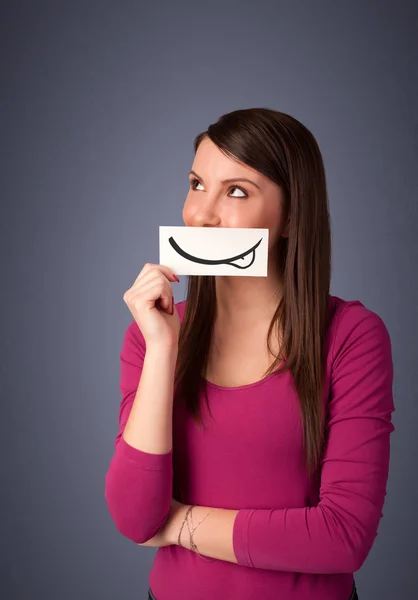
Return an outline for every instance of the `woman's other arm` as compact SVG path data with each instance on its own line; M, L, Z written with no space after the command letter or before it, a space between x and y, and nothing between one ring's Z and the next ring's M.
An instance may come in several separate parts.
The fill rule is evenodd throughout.
M149 345L145 352L145 342L137 324L134 320L126 331L120 358L121 371L120 386L122 397L119 413L119 429L115 442L115 449L105 480L105 496L110 514L118 530L126 537L137 543L142 543L153 537L168 517L172 496L172 425L174 373L177 355L177 347Z

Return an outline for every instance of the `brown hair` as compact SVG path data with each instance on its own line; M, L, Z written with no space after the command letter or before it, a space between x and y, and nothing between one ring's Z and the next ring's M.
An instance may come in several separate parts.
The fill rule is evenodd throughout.
M194 140L194 153L206 135L228 156L257 170L281 187L285 200L285 214L290 218L288 238L280 237L277 246L279 264L283 277L283 293L268 330L267 345L270 351L270 339L273 331L282 335L282 347L286 360L280 369L281 357L279 355L266 372L265 377L274 370L281 373L287 370L291 372L298 397L303 421L303 440L307 472L311 473L318 467L324 444L323 375L324 362L323 347L329 320L328 306L331 271L331 234L325 172L321 152L311 132L295 118L287 114L267 108L249 108L224 114L204 132L200 133ZM182 399L196 424L203 425L199 405L200 389L204 387L207 405L210 412L204 376L208 364L209 352L216 313L216 299L215 278L211 276L189 276L185 309L179 335L179 345L175 376L175 399Z

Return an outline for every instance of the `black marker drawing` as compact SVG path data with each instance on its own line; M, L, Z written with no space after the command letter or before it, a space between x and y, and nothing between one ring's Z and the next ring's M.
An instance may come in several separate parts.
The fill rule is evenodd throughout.
M173 238L174 237L170 237L168 241L175 251L180 255L190 261L202 264L214 265L219 264L230 264L230 265L240 269L246 269L250 267L254 262L255 258L255 251L261 242L263 238L262 238L251 248L245 252L234 257L226 259L214 260L195 257L189 254L180 248ZM253 254L252 259L249 265L243 266L231 263L236 260L242 259L246 256L252 252Z

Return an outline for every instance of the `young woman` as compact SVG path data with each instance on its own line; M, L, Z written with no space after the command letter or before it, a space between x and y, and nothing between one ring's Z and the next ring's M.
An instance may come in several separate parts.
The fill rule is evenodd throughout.
M263 108L234 111L223 116L195 139L195 153L183 215L185 226L269 228L268 277L190 276L186 300L174 305L172 283L179 280L166 266L147 263L123 298L134 317L126 332L121 353L119 429L104 488L109 511L120 533L140 545L158 547L150 575L148 597L159 600L255 600L347 600L357 598L353 573L362 567L376 537L384 503L389 466L393 403L393 368L390 337L382 319L357 300L345 300L330 294L331 254L330 220L323 160L311 131L290 115Z

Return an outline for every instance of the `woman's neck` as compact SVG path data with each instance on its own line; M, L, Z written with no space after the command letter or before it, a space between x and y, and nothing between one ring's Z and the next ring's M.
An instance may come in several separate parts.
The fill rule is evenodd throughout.
M283 288L282 279L277 275L265 277L245 277L224 276L215 278L217 305L217 322L223 324L236 325L241 328L249 327L262 323L270 322L281 298Z

